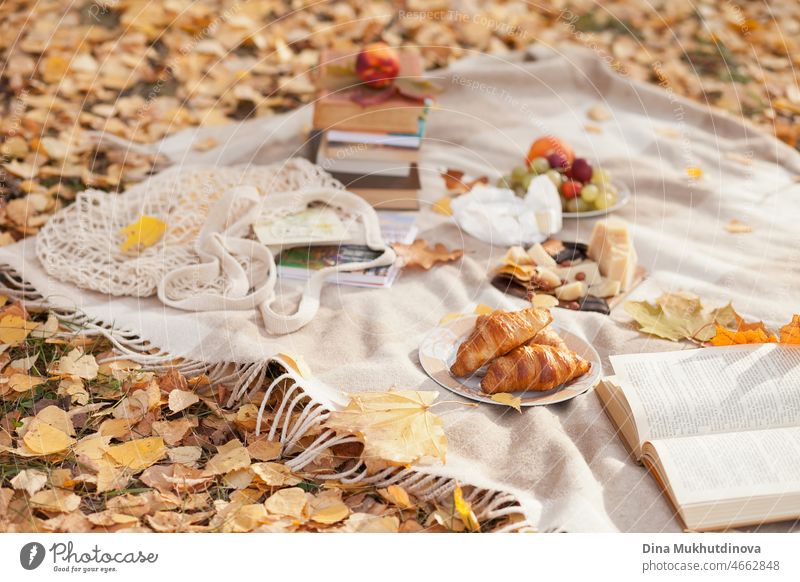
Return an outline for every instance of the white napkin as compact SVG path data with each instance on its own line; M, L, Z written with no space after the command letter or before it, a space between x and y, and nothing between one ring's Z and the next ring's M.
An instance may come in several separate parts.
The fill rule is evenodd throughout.
M544 241L551 235L560 231L562 227L562 214L560 197L554 184L547 176L541 175L533 179L524 198L517 197L511 189L482 185L476 186L469 192L452 200L453 215L460 228L477 239L498 246L525 246Z

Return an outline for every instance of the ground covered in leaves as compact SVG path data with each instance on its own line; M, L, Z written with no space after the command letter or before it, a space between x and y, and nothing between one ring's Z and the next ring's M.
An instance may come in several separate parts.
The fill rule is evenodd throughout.
M797 145L800 96L794 69L799 57L800 4L791 0L740 2L653 0L559 0L545 3L493 0L365 0L357 2L305 2L296 0L87 0L65 3L55 0L4 0L0 10L0 245L37 232L54 211L73 200L77 191L90 187L115 190L144 179L153 168L154 160L143 153L99 150L89 132L100 131L146 144L187 127L223 124L253 116L269 116L311 101L315 90L310 77L322 48L360 45L381 38L393 45L416 46L431 69L477 52L502 53L536 43L554 46L572 42L588 47L624 75L647 81L753 121L792 145ZM214 147L213 139L196 147Z
M335 428L337 436L357 436L326 449L295 473L286 463L302 454L325 428L311 426L291 448L281 445L281 429L268 439L273 422L286 431L285 421L274 421L284 395L280 384L267 402L259 436L256 427L263 388L232 411L221 407L229 394L227 385L212 385L205 374L186 377L173 368L155 374L128 360L116 359L109 343L102 335L84 333L47 312L29 313L23 305L2 297L0 311L0 532L154 531L159 532L339 531L344 532L489 531L521 520L518 514L480 520L471 507L471 488L458 486L434 500L420 500L399 483L384 487L320 477L346 470L362 460L373 474L394 464L402 466L426 455L443 458L446 445L441 421L427 410L436 393L416 392L368 393L328 418L326 428ZM305 409L292 410L290 428Z

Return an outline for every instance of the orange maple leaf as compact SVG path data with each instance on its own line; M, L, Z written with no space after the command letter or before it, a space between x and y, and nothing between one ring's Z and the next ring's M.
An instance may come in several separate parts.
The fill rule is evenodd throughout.
M794 314L790 323L787 324L780 329L780 343L785 344L800 344L800 315Z
M711 345L716 346L722 346L746 344L775 343L777 339L775 336L768 333L765 328L756 326L752 324L746 324L751 328L743 330L741 326L739 330L730 330L716 324L716 334L710 341Z

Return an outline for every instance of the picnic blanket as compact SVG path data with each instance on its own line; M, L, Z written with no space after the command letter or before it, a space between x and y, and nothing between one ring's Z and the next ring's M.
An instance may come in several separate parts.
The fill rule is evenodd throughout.
M597 55L576 48L561 52L538 49L526 54L477 56L430 74L447 88L430 117L421 163L423 208L418 219L421 239L465 249L463 260L427 271L406 271L390 290L327 286L318 316L302 330L283 337L268 337L256 313L184 312L171 309L153 298L118 298L76 289L47 277L36 260L34 238L0 250L0 262L11 266L53 304L77 308L102 321L115 323L172 354L211 361L255 361L281 351L303 356L332 405L347 401L342 393L397 388L440 391L440 400L457 401L436 410L444 416L449 443L446 466L431 470L477 486L506 491L518 496L529 519L542 530L679 532L681 525L653 479L627 453L592 392L560 405L515 410L498 406L467 407L424 375L416 354L420 340L448 312L469 312L478 302L505 309L522 309L524 301L505 295L490 285L488 274L506 251L469 237L448 217L433 212L429 205L445 193L438 171L447 166L494 179L521 162L531 141L544 133L562 136L583 156L600 163L633 193L632 201L616 215L629 220L640 262L650 273L631 298L652 299L665 290L693 290L710 305L732 302L739 312L776 325L800 310L800 188L794 180L800 172L800 154L742 121L682 99L669 90L633 81L612 71ZM303 154L312 110L308 107L283 115L228 126L194 129L169 137L155 147L178 166L201 165L267 164ZM555 309L557 324L592 343L601 355L605 374L612 373L608 355L691 347L639 334L620 308L608 315ZM587 240L595 220L564 220L563 240ZM613 115L603 123L587 120L588 109L600 103ZM732 218L748 223L754 231L735 235L724 228ZM191 145L212 135L220 144L213 150L198 152ZM785 523L761 527L771 531L798 530L799 524ZM286 297L298 297L301 287L284 281ZM689 168L702 168L702 179L689 178Z

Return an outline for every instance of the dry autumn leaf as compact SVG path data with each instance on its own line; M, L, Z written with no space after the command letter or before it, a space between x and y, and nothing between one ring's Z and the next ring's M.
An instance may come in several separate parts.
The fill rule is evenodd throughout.
M392 465L405 466L423 460L437 459L444 463L447 443L442 420L431 412L430 408L437 396L437 392L409 391L391 391L387 392L369 392L350 394L350 402L344 410L331 412L326 426L342 433L358 435L364 444L363 458L369 467L382 465L384 461Z
M489 180L488 176L480 176L476 178L471 178L466 176L465 172L455 169L449 168L441 173L446 188L451 195L457 196L468 192L478 184L488 184Z
M787 324L780 329L780 343L785 344L800 344L800 315L794 314L790 323Z
M171 412L174 413L180 412L190 407L199 401L199 397L195 393L178 389L174 389L169 393L168 402L168 406Z
M513 408L519 412L521 412L521 398L509 393L499 393L491 396L491 400L500 404Z
M63 431L35 418L31 423L23 438L23 441L29 450L38 455L49 455L63 452L77 441Z
M426 241L419 239L409 245L398 243L392 244L398 256L402 259L404 268L420 268L428 270L438 263L455 261L463 256L463 249L449 250L441 243L437 243L434 247L430 247Z
M5 344L12 347L20 344L39 324L29 321L19 315L10 313L0 316L0 344Z
M166 455L166 449L162 437L147 437L126 442L119 445L112 446L107 449L106 454L118 464L134 473L137 473L156 463Z
M709 310L704 307L699 297L687 292L664 293L652 304L646 301L629 301L624 304L624 309L640 326L640 331L673 341L679 341L685 339L700 342L711 340L715 333L715 323L727 328L732 328L736 323L736 315L731 305Z
M49 371L52 374L57 375L72 376L86 380L92 380L96 378L98 373L99 367L94 356L90 354L86 354L82 348L75 348L55 363Z
M151 247L160 241L165 233L167 228L167 224L158 218L153 216L143 215L135 222L130 224L123 229L120 234L126 238L120 245L120 250L127 252L133 250L141 250Z
M454 507L456 512L468 530L474 532L480 531L480 525L470 503L464 499L463 492L459 484L456 484L454 491Z

